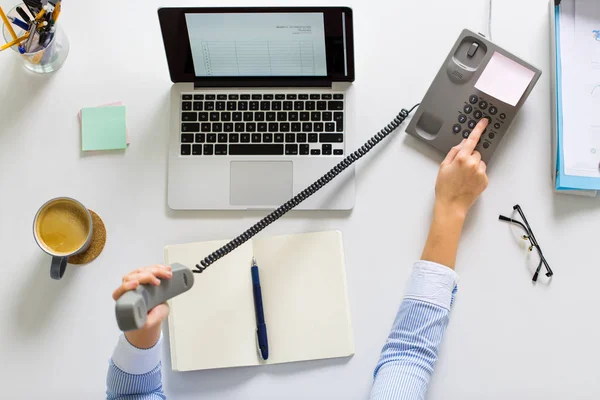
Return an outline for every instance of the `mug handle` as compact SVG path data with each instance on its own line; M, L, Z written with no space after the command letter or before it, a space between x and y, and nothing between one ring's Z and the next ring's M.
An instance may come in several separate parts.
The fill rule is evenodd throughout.
M68 257L53 256L52 258L50 274L52 279L59 280L63 277L68 261Z

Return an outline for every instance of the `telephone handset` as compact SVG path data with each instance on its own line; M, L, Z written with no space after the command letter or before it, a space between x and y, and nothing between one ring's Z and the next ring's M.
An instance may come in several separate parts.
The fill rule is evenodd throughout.
M487 118L491 120L476 149L481 153L484 162L489 160L539 79L541 71L491 42L481 35L468 30L463 30L432 83L406 130L407 133L446 153L454 146L467 138L480 119Z

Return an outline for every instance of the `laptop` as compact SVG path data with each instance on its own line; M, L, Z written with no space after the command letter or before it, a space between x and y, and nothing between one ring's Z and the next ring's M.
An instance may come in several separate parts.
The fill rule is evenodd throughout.
M353 150L352 130L348 125L348 88L354 80L354 63L352 9L344 7L291 7L287 8L160 8L158 14L171 78L169 151L168 158L168 206L175 210L235 210L276 208L319 179ZM353 166L296 208L307 210L350 210L355 204L355 172Z

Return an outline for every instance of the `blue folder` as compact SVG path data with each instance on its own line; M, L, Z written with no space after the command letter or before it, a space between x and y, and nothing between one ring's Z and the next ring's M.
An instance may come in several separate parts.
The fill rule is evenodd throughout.
M566 175L564 168L563 137L562 87L562 78L560 36L560 5L554 7L555 17L554 21L555 25L556 62L556 111L556 118L557 144L556 181L555 183L557 191L574 190L600 190L600 178L592 178Z

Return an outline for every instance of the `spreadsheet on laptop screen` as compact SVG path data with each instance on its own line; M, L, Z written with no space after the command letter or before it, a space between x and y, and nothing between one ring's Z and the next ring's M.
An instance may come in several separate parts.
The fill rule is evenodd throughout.
M216 13L202 14L194 13L185 15L195 73L197 77L225 76L327 76L327 68L324 19L323 13Z

